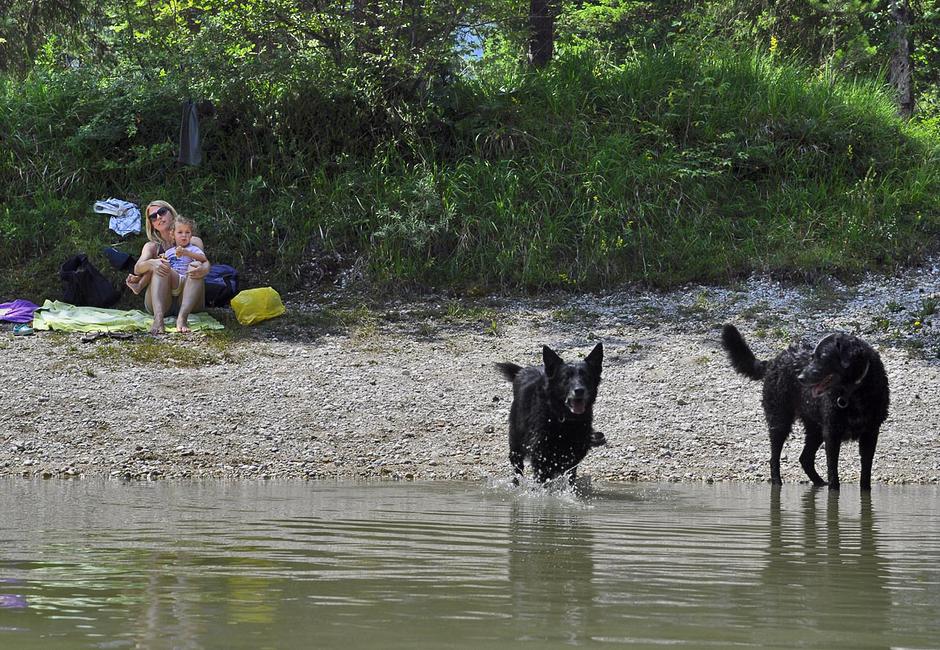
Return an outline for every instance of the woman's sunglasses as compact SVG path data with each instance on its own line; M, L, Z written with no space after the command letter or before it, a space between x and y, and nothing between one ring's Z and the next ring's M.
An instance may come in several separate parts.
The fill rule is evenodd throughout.
M160 207L159 209L149 215L149 220L154 220L165 215L169 213L169 209L165 207Z

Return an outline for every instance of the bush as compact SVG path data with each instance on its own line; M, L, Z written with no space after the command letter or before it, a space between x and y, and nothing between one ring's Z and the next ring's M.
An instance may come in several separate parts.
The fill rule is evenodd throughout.
M90 212L94 200L114 196L143 202L160 196L197 220L212 258L288 287L305 281L312 257L335 255L362 263L375 283L469 287L599 286L634 280L658 284L725 279L756 269L785 272L807 268L844 271L902 262L921 254L938 231L939 135L931 123L907 125L896 119L891 101L873 83L849 83L765 56L719 50L638 55L622 63L581 46L569 49L544 71L534 73L500 63L427 94L424 103L373 102L360 86L290 80L268 95L228 93L201 122L206 162L195 169L174 163L184 83L131 70L108 71L94 67L36 74L19 83L5 78L0 86L0 133L6 133L0 167L0 242L10 268L25 265L27 272L0 281L0 293L23 293L39 299L37 285L17 286L54 260L108 241L105 222Z

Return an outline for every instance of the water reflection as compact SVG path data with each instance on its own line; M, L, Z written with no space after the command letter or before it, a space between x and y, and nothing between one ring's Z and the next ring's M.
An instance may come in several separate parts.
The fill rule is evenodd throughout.
M781 487L772 486L769 499L769 539L766 564L762 574L764 589L764 608L787 613L793 619L793 639L809 643L831 634L830 647L846 647L889 648L892 644L881 636L888 627L891 598L887 585L888 567L878 548L878 534L871 493L863 492L859 498L826 490L808 489L801 495L798 512L787 512L781 505Z
M24 596L14 593L0 593L0 608L9 608L16 609L28 607L28 602ZM0 590L5 591L15 589L19 581L8 579L0 579Z
M508 560L508 577L512 594L513 620L518 629L518 640L548 640L575 643L586 638L596 597L593 580L594 566L594 542L591 528L583 519L582 512L560 505L555 507L516 501L510 508Z
M185 560L174 563L178 570L166 575L160 569L160 565L153 561L147 562L151 568L140 592L139 615L138 624L134 626L137 647L153 648L158 647L170 647L182 650L196 649L201 647L200 638L205 626L200 625L198 609L194 602L194 586L188 578L187 566L192 564Z
M9 648L275 648L289 647L406 649L615 644L634 647L745 648L930 648L940 636L940 488L879 486L870 495L845 487L839 495L794 485L778 489L752 485L601 485L585 500L559 494L457 483L397 484L116 484L0 482L0 647Z

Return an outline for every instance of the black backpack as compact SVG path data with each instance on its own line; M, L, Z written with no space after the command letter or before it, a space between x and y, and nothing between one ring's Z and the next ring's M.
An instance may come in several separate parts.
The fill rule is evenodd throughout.
M63 301L73 305L99 307L109 307L115 304L120 298L121 292L112 285L88 259L86 254L82 253L71 257L62 264L59 275L63 285Z
M205 277L205 302L207 307L225 307L238 292L239 279L237 270L233 267L225 264L218 264L212 263L209 272Z

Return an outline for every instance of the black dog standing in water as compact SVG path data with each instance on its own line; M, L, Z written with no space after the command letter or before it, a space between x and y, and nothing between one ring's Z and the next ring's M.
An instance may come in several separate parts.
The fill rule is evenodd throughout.
M604 445L606 441L603 434L592 429L593 407L601 377L603 346L599 342L583 362L565 363L549 346L543 346L543 367L535 366L524 368L512 363L497 363L497 367L506 379L513 383L513 401L510 408L509 429L510 461L515 471L514 484L523 473L525 458L529 459L536 479L541 483L567 473L569 485L574 485L577 465L582 461L591 447Z
M791 346L770 362L757 360L737 329L731 325L724 325L721 341L735 371L754 380L763 380L763 405L771 441L771 479L773 484L781 485L780 466L781 450L796 418L802 419L805 430L805 441L799 462L815 486L826 485L815 469L815 455L820 446L825 444L829 490L839 490L838 461L841 443L846 440L858 440L861 463L860 489L871 490L871 470L880 426L888 416L889 390L886 374L878 353L860 338L845 333L829 334L814 347L804 344Z

